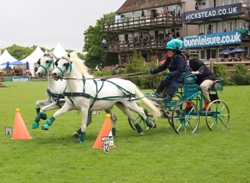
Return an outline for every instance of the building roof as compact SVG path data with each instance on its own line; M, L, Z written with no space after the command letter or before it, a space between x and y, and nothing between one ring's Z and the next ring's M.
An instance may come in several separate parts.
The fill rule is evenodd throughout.
M156 7L169 5L181 3L181 0L126 0L122 6L115 12L118 14L128 12L140 10L145 9L152 8Z

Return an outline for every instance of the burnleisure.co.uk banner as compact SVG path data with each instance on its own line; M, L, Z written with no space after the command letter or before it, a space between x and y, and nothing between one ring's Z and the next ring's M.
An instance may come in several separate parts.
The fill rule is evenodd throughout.
M193 48L202 47L217 46L233 44L240 44L241 42L241 33L234 31L230 32L227 32L211 34L202 35L194 36L189 36L184 38L183 41L183 47L186 48Z
M30 81L30 77L28 76L13 76L11 77L4 77L4 82L26 82Z
M227 17L241 15L242 13L242 4L240 3L236 3L238 4L234 4L209 8L198 10L186 12L183 13L183 21L185 24L197 21L203 21L203 20L219 18Z

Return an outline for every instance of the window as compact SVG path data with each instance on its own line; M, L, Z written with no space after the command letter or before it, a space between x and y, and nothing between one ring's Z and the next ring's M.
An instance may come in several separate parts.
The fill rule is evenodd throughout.
M236 3L235 2L235 0L222 0L222 5L228 5Z
M239 28L243 28L243 21L241 20L237 20L236 22L236 26L234 27Z
M132 17L132 13L128 13L124 14L124 16L126 19L127 20L131 19Z
M141 17L141 11L138 11L134 12L134 18L139 17Z
M205 32L204 29L204 25L200 25L200 32L198 33L204 33Z
M217 58L216 49L212 49L211 52L211 58Z
M234 22L227 22L227 31L233 31L235 29L234 24Z
M215 5L218 6L222 6L223 0L216 0Z
M128 34L128 39L131 43L132 41L132 36L133 38L132 34Z
M214 24L210 24L206 25L206 34L216 33L216 25Z
M200 50L200 57L201 59L205 59L205 51L204 50Z
M234 4L235 2L235 0L228 0L228 4Z
M222 22L218 22L220 23L217 23L217 32L223 32L222 26Z
M118 36L120 41L120 42L124 42L125 38L124 34L122 34Z

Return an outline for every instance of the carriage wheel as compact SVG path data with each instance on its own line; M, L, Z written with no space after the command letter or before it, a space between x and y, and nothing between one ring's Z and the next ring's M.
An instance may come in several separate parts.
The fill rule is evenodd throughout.
M184 133L192 133L193 135L198 128L200 121L200 117L199 112L197 107L192 101L184 100L185 101L181 101L178 103L177 104L173 110L171 118L172 120L172 126L175 131L177 134ZM186 104L187 102L191 104L192 106L193 107L189 110L186 110Z
M207 111L209 110L206 111L206 115L205 117L207 126L211 131L212 129L212 128L220 130L224 130L228 126L230 118L230 114L229 109L225 102L221 100L214 100L214 101L210 103L209 108L211 110Z
M140 123L141 125L143 123L146 129L147 129L146 123L145 123L143 119L139 114L136 118L136 121ZM152 117L152 116L146 108L144 108L144 113L145 113L147 117L151 119ZM133 122L128 118L128 121L130 126L133 130L137 130L136 129ZM154 121L153 119L152 121Z

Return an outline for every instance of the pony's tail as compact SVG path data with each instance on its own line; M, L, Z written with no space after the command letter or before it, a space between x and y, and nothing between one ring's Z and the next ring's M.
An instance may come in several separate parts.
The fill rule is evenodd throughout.
M140 100L149 108L152 113L154 119L156 119L160 117L162 115L160 110L156 107L152 101L151 101L146 97L144 97L143 93L135 86L137 85L134 85L135 91L136 96L142 99Z

